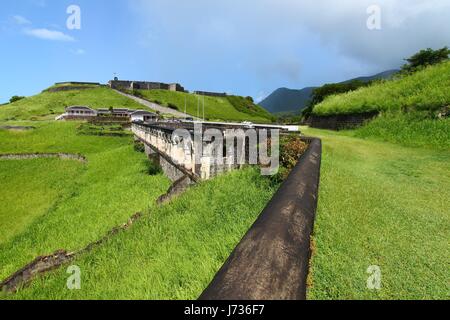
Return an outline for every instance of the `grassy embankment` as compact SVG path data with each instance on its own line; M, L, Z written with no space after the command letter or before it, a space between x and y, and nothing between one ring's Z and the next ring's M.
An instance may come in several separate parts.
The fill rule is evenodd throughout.
M8 298L17 299L196 299L206 287L242 237L270 199L276 187L270 184L270 179L261 177L258 170L250 168L234 172L194 187L178 198L161 207L150 209L145 216L130 229L118 235L90 253L82 256L71 263L80 267L82 274L82 289L73 291L66 289L67 273L65 267L39 278L28 288Z
M448 258L450 254L450 210L448 204L450 193L450 119L436 119L436 111L450 104L449 77L450 64L446 63L402 79L375 85L358 91L329 98L315 108L316 114L341 114L377 110L382 111L381 116L360 129L338 133L329 131L309 129L305 133L323 138L324 148L319 206L315 230L315 252L312 262L312 286L309 291L309 298L317 299L448 299ZM373 292L367 288L367 268L373 265L380 266L382 275L382 290Z
M58 249L76 250L99 238L114 226L124 223L134 213L153 207L156 199L167 190L170 183L162 174L151 176L147 174L149 166L145 156L134 151L131 137L102 137L77 134L78 123L27 122L14 124L34 125L38 129L21 132L0 130L0 153L64 152L85 155L89 162L85 164L70 160L45 159L33 160L0 160L0 194L2 206L0 208L0 279L3 279L41 254L49 254Z
M235 96L223 97L211 97L205 96L205 117L211 121L217 120L240 121L249 121L266 123L271 121L273 116L261 107L242 97ZM138 90L138 95L145 99L159 104L164 106L173 107L184 113L185 102L186 100L186 109L187 113L197 117L198 96L200 99L200 112L199 116L203 117L203 97L192 94L162 90Z
M409 76L374 84L368 87L344 94L331 96L314 108L313 113L317 115L325 115L359 113L374 111L388 112L403 111L410 112L421 111L432 113L450 104L450 62L446 62L441 64L429 67L424 70Z
M85 105L94 108L107 108L111 107L115 108L146 109L145 107L132 100L122 96L110 89L105 87L98 87L98 88L79 90L56 92L43 92L37 95L23 99L14 103L5 105L0 107L0 121L31 120L52 120L58 115L64 113L66 107L74 105Z

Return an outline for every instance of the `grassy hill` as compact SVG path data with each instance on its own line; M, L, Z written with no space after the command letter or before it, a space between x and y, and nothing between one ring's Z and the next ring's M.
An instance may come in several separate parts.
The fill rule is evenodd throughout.
M36 130L18 131L0 130L0 153L66 152L83 154L89 162L85 164L70 160L48 159L24 160L0 160L0 192L2 199L0 210L0 279L2 280L38 256L51 253L58 249L75 251L100 238L109 230L125 222L136 212L146 213L140 222L94 251L82 256L74 262L83 269L83 290L72 292L61 286L60 277L65 277L65 267L44 277L30 288L11 298L53 298L57 297L90 298L117 298L194 299L198 297L277 189L277 185L261 175L256 168L250 168L204 182L190 190L184 195L163 206L156 206L156 199L168 190L170 182L163 174L149 175L149 163L144 154L134 150L132 136L114 137L80 134L80 122L30 122L12 122L16 125L33 125Z
M205 106L205 117L209 120L249 121L258 122L270 122L272 118L271 114L251 101L244 98L236 96L222 97L214 97L204 96ZM164 90L137 90L137 95L152 102L165 106L174 108L184 113L185 103L186 101L186 110L188 114L202 117L203 103L203 97L200 97L200 114L197 110L199 96L180 92L175 92Z
M163 206L156 206L156 199L169 189L170 181L162 174L149 175L149 163L144 154L134 150L132 136L115 137L79 134L80 123L74 122L15 122L16 125L33 125L37 129L21 132L0 130L0 153L66 152L83 154L89 162L85 164L70 160L48 159L24 160L0 160L0 192L2 199L0 210L0 279L2 280L38 256L51 253L58 249L75 251L100 238L115 226L120 225L138 211L146 214L139 224L93 252L82 256L77 262L91 278L84 278L83 288L78 294L79 298L113 297L118 298L197 298L256 218L278 187L268 179L261 176L256 168L251 168L202 183L181 197ZM55 297L73 294L59 285L59 275L66 273L63 267L54 275L46 276L45 285L37 290L25 290L23 296ZM122 282L113 281L121 274Z
M81 90L54 92L43 92L37 95L23 99L17 102L0 106L0 121L17 120L47 120L54 119L56 115L64 113L65 107L73 105L86 105L95 108L107 108L111 107L116 108L143 109L143 106L134 101L123 96L106 87L98 87Z
M82 290L67 290L65 286L67 279L66 267L37 279L29 289L28 287L10 298L15 299L197 299L210 282L242 237L250 227L276 190L276 186L271 185L269 179L262 177L256 169L248 168L199 184L166 205L150 209L143 218L130 229L121 233L106 243L72 262L80 267L83 273Z
M347 114L374 111L399 111L403 110L426 111L435 111L443 107L450 105L450 61L442 64L429 67L424 70L408 76L380 83L373 84L372 86L344 94L331 96L314 108L313 113L317 115Z

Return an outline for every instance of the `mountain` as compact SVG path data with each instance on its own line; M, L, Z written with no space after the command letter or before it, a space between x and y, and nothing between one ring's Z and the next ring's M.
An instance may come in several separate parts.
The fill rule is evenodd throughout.
M267 110L272 113L279 113L283 112L290 113L288 112L298 111L302 108L306 106L306 104L310 98L315 87L310 87L299 90L284 88L280 88L275 91L265 99L258 104Z
M343 83L347 83L353 81L369 82L371 81L383 79L391 79L394 75L396 73L400 71L398 70L387 70L389 71L385 71L372 76L360 77L349 80L342 82Z
M296 89L280 88L276 90L264 100L258 104L263 107L271 113L298 113L307 106L307 101L311 98L313 91L316 87L308 87L300 90ZM342 83L347 83L353 81L358 81L367 82L380 79L390 79L399 70L389 70L372 76L360 77L341 82Z

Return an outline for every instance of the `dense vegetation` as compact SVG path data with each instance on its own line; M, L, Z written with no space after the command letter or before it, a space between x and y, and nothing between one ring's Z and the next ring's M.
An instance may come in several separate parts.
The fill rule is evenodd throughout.
M357 132L336 132L308 129L305 134L321 137L324 145L319 202L314 239L315 244L309 299L448 299L448 257L450 253L448 242L450 227L450 213L448 203L450 195L450 154L448 146L440 151L427 148L411 148L379 141L378 133L372 140L371 129L364 129L365 140L351 136L362 134ZM381 291L367 289L368 267L373 265L380 266L382 275ZM389 126L395 137L397 123L393 121ZM408 144L421 134L416 133L406 140ZM400 143L401 136L392 139ZM448 139L442 146L448 145Z
M250 121L259 122L270 122L272 118L270 114L262 108L256 105L251 101L245 98L233 96L229 97L217 97L201 96L179 92L174 92L166 90L137 90L137 94L141 97L155 103L168 107L175 108L180 111L184 112L186 104L186 112L193 116L203 117L203 98L205 105L205 119L210 120Z
M436 50L429 48L425 50L422 50L405 60L408 62L402 68L402 73L408 74L409 73L413 73L423 69L425 67L438 64L443 62L449 60L450 51L447 46L443 48Z
M35 96L29 97L1 107L0 112L0 121L17 120L47 120L54 119L56 115L62 114L67 106L78 105L85 105L94 108L107 108L111 107L118 108L141 109L144 107L134 101L123 96L106 87L97 87L99 88L81 90L54 92L44 92Z
M428 67L411 75L404 76L394 80L378 83L366 88L344 94L330 96L323 102L314 107L313 113L317 115L345 114L366 112L373 111L391 111L404 110L425 111L434 112L450 104L450 62L446 62L441 64Z

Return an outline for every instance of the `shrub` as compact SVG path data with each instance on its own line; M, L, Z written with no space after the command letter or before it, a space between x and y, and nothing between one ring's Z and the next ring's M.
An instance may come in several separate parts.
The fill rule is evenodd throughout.
M134 140L134 150L137 152L144 153L145 151L145 147L144 143L141 142L136 140L135 142Z
M281 141L280 150L280 159L281 165L291 171L298 161L301 155L305 152L307 148L307 144L298 136L290 136Z
M161 167L159 164L152 160L146 160L147 169L147 173L151 176L154 176L160 174L162 171Z
M441 63L449 59L450 51L447 46L443 48L436 50L429 48L425 50L422 50L409 58L405 59L408 63L402 67L402 73L410 73L415 72L424 68L424 67Z
M289 136L287 137L282 137L280 143L280 167L278 173L270 178L271 182L275 184L280 183L286 179L291 171L295 166L298 162L302 154L307 150L308 146L299 136Z
M23 99L25 99L25 97L21 96L14 96L8 101L11 103L13 103L19 101Z
M174 104L172 103L167 103L167 107L171 109L178 110L180 109Z

